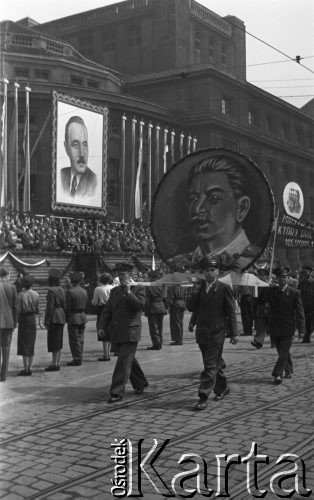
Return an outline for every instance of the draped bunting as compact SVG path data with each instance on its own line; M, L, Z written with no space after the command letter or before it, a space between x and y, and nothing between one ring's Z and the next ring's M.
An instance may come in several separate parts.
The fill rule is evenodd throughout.
M10 252L9 251L4 254L5 255L0 256L0 263L2 263L6 258L8 256L13 264L14 263L24 267L31 268L37 267L45 263L48 265L50 265L50 264L47 258L44 259L36 263L26 263L19 259Z

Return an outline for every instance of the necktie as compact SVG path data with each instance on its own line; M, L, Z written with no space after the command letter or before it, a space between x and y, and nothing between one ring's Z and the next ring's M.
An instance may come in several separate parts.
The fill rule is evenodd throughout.
M76 191L77 185L77 180L76 176L74 176L72 182L70 193L70 196L73 197L74 197Z

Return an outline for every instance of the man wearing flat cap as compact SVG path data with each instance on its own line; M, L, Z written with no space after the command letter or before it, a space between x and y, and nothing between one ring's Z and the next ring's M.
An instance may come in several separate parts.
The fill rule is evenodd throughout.
M66 293L66 318L68 325L69 344L73 360L67 363L68 366L81 366L83 358L84 338L85 327L87 320L85 312L87 304L87 293L85 289L80 286L83 278L81 272L75 272L70 275L70 277L72 288L68 289Z
M216 259L208 257L204 257L200 264L203 270L205 278L200 284L196 285L187 301L187 307L191 312L195 312L197 317L196 322L196 340L202 353L204 368L200 376L200 383L198 391L199 400L194 407L195 410L202 410L206 409L209 396L213 389L216 401L223 399L231 391L228 386L226 377L223 371L225 364L222 357L224 341L227 333L230 333L230 342L235 345L238 340L236 315L235 300L230 286L217 280L219 273L219 264Z
M303 337L305 330L305 322L304 311L300 291L288 285L290 270L286 267L280 267L274 270L277 280L278 286L273 286L269 287L263 296L263 301L269 303L270 311L270 315L269 330L271 338L274 340L278 354L278 358L272 372L274 379L274 384L277 385L282 383L284 373L286 378L291 378L293 371L293 365L291 357L290 350L296 327L298 327L299 335Z
M98 334L101 335L110 327L113 340L117 347L118 356L115 368L113 373L110 391L109 403L115 403L123 399L126 384L129 379L136 394L141 394L148 385L148 383L140 366L135 357L137 346L140 339L142 322L141 319L141 313L145 306L145 288L134 283L131 272L134 267L128 263L118 263L112 272L117 273L120 281L120 285L112 289L107 303L104 306L98 324Z
M311 266L307 265L304 265L301 270L298 288L301 294L301 297L304 309L305 319L305 333L302 343L311 343L311 334L314 329L314 283L311 278L311 274L313 270Z

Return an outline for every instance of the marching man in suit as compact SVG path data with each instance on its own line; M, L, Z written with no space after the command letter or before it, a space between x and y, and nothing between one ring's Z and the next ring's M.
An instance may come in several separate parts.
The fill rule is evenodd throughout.
M224 372L225 364L222 356L225 337L226 333L230 333L230 343L235 344L238 342L235 300L230 286L217 280L219 273L219 264L216 259L205 256L201 262L201 266L205 275L205 279L195 286L187 301L187 306L188 310L196 314L196 340L202 353L204 368L200 376L200 383L198 391L199 400L194 407L195 410L202 410L206 409L208 402L208 397L213 389L216 401L223 399L230 392Z
M66 152L70 160L71 166L61 169L61 185L65 195L71 199L73 203L78 200L83 201L87 198L94 198L97 186L97 176L87 165L89 152L88 145L88 133L83 119L78 116L73 116L68 121L65 128L65 140L64 144Z
M295 289L288 285L289 277L289 269L285 267L280 267L275 270L278 286L272 286L267 289L267 294L263 295L263 301L269 302L270 310L270 321L269 328L271 336L274 340L278 354L278 358L274 367L272 374L274 378L274 385L282 384L282 379L284 372L286 378L291 378L293 371L293 365L291 357L290 350L296 327L297 326L300 336L303 337L305 332L305 322L304 311L300 291Z
M141 317L142 310L144 309L146 299L144 287L135 284L132 278L131 273L133 266L127 263L119 263L112 271L117 273L120 280L120 285L112 289L108 301L104 306L98 324L98 334L102 334L106 329L111 328L112 339L117 347L118 356L115 368L113 373L110 391L109 403L115 403L122 400L124 395L125 386L129 379L136 394L141 394L148 385L148 383L140 366L135 357L137 346L140 339L142 322Z

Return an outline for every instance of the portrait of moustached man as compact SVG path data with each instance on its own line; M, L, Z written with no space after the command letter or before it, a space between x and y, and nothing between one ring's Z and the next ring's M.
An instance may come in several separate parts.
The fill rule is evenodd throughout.
M61 171L61 184L65 194L75 201L75 199L87 197L88 198L95 196L97 185L97 177L93 171L88 166L88 156L89 152L88 141L88 132L83 119L79 116L72 116L66 124L64 145L66 153L69 157L70 163L70 167L64 167Z
M271 188L263 172L250 160L237 152L221 148L216 148L197 151L179 161L164 177L159 185L154 197L151 225L153 234L158 250L164 259L184 259L192 265L200 261L204 256L213 257L219 256L220 262L226 267L235 268L242 270L250 266L261 254L268 243L274 216L274 204Z
M53 131L52 154L52 209L56 211L66 210L73 213L97 213L104 215L106 203L107 139L108 117L108 109L103 106L97 105L63 94L53 92Z

